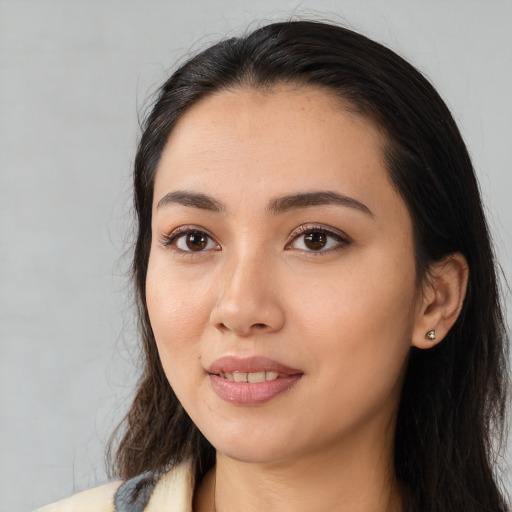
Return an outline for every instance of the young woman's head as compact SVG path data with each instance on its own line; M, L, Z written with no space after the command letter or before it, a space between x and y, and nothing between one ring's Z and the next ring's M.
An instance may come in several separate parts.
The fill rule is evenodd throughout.
M270 463L322 456L359 457L365 452L378 450L403 488L405 500L415 510L478 510L504 508L490 469L490 427L500 428L503 413L505 372L504 335L493 257L474 172L464 144L449 111L430 84L415 69L391 51L347 29L314 21L271 24L243 37L220 42L187 62L165 83L144 128L135 164L135 200L139 228L133 265L145 355L145 371L127 421L127 430L117 455L117 471L123 478L148 470L158 472L183 458L193 458L201 475L213 464L215 453L238 460Z

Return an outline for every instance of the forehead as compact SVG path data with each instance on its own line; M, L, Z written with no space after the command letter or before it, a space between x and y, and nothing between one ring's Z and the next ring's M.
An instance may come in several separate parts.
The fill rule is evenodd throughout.
M396 203L398 197L389 180L383 157L385 138L380 129L371 121L357 114L339 99L322 89L306 86L283 86L263 91L247 88L218 92L197 102L180 119L169 137L158 166L155 184L155 201L174 188L215 192L216 197L227 204L237 200L255 202L257 197L266 202L269 197L297 191L334 190L367 201L376 193Z
M349 106L323 89L306 86L281 86L262 91L249 88L218 92L197 102L180 118L170 135L157 170L172 162L174 171L179 172L181 164L196 165L195 173L206 167L213 167L217 160L243 162L246 169L250 169L259 162L274 161L267 170L274 173L281 160L296 165L298 169L309 164L317 176L321 166L326 170L333 168L326 161L338 156L338 166L348 166L355 157L381 165L384 136L374 123L352 112Z
M356 130L364 131L376 146L382 146L385 141L384 134L375 123L357 113L352 105L325 88L302 85L283 85L262 89L256 89L249 87L220 91L201 99L193 105L181 116L169 137L168 147L177 143L181 145L198 141L188 138L200 133L208 136L209 141L214 142L216 133L221 130L219 134L223 142L234 141L247 143L251 141L258 142L260 137L267 138L269 130L281 132L277 143L282 147L290 143L299 136L312 137L312 141L322 137L327 144L330 138L338 139L361 135ZM201 150L201 145L191 144L187 149L188 153Z

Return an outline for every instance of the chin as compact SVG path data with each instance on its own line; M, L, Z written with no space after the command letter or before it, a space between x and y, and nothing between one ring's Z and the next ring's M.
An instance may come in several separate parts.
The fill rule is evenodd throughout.
M218 454L240 462L258 464L270 464L282 462L299 456L304 450L296 436L283 435L280 433L266 431L260 427L252 426L244 429L227 429L222 432L206 432L209 436L205 435L216 450ZM296 442L293 446L289 440L294 437Z
M273 464L288 460L291 454L283 453L282 446L279 451L265 447L259 446L254 443L250 446L242 446L238 447L228 446L225 450L221 449L217 449L217 453L223 456L239 462L250 464Z

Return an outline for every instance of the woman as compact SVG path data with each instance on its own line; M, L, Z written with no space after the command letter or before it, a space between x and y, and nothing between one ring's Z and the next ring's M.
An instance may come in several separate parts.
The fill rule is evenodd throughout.
M347 29L318 22L299 21L267 25L244 37L222 41L188 61L166 81L146 122L136 158L134 178L138 231L133 264L144 353L144 372L112 462L113 473L123 480L86 492L47 510L150 511L314 510L381 511L509 511L494 475L492 437L503 432L507 382L505 334L493 256L474 172L464 144L449 111L430 84L410 65L385 47Z

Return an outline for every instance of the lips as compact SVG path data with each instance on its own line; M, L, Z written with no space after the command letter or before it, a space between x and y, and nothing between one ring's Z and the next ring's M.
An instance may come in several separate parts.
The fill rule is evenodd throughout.
M221 399L234 404L246 406L260 404L268 401L291 388L300 380L303 375L301 371L287 367L271 359L260 357L241 358L233 356L228 356L217 360L211 365L208 371L213 389Z

